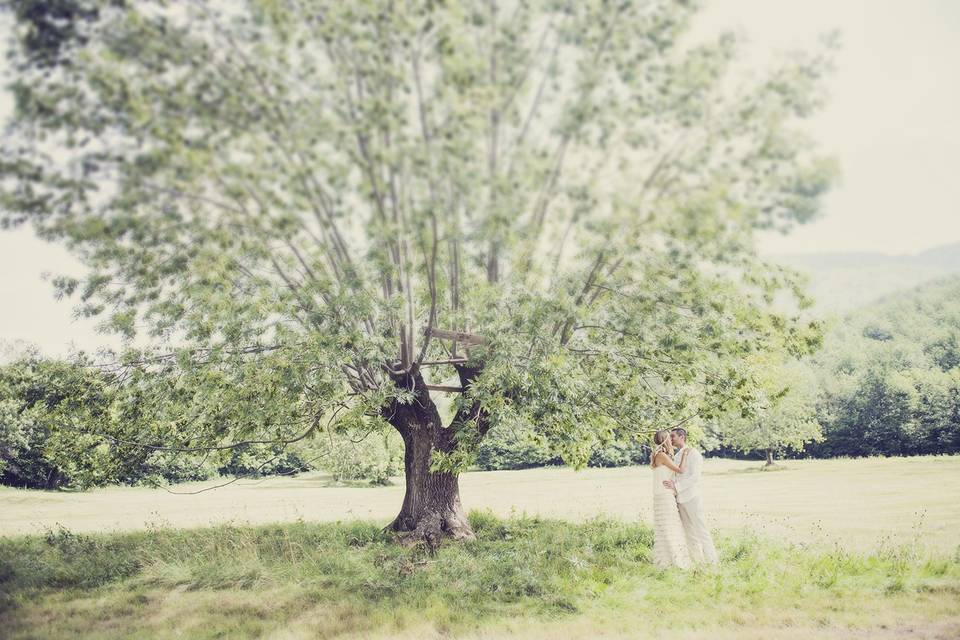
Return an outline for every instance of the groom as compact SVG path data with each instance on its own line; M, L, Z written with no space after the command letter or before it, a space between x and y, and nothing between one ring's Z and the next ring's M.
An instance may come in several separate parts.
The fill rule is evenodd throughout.
M688 451L685 471L676 475L673 481L668 480L663 482L664 486L676 492L680 515L692 559L696 562L707 562L714 565L720 562L710 533L706 525L702 509L699 483L703 458L697 450L691 447ZM682 427L671 430L671 440L675 450L674 461L678 466L686 446L686 432Z

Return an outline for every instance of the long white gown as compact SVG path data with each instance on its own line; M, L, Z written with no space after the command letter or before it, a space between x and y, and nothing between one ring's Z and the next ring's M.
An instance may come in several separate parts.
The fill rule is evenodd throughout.
M654 531L653 564L659 568L677 567L685 569L690 567L691 561L675 495L672 491L663 486L663 481L673 479L674 474L666 465L659 465L653 469L653 503Z

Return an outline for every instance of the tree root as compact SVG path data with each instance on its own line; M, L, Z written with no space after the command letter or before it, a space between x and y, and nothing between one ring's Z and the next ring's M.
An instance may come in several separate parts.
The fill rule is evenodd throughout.
M448 514L444 517L438 512L433 511L426 514L417 522L415 528L409 529L409 518L399 516L383 530L392 535L395 541L405 546L414 546L423 545L431 552L435 551L445 539L451 539L457 541L471 541L477 539L466 520L457 514Z

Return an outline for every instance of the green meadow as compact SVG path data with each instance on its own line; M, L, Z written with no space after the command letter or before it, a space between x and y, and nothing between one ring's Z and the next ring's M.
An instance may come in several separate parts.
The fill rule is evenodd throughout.
M381 532L400 488L332 487L324 476L246 481L198 494L176 495L157 489L114 488L74 494L5 490L0 493L3 514L0 547L0 627L9 638L507 638L638 638L948 638L960 635L960 457L785 462L777 471L759 472L755 463L710 459L703 477L722 557L720 569L661 573L649 563L652 541L648 518L649 469L641 468L573 470L552 468L515 472L467 473L461 480L477 542L444 545L437 550L395 545ZM213 483L177 486L176 491L195 491Z

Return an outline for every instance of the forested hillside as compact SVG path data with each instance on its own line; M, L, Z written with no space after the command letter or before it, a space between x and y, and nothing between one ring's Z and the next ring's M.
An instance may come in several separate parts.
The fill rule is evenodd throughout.
M810 276L808 290L814 299L816 311L823 314L845 313L853 311L891 293L905 291L940 278L960 273L960 243L933 248L917 254L893 256L879 253L861 252L844 252L780 255L770 258L776 262L796 269Z
M952 277L921 286L909 292L889 296L837 320L825 339L824 349L812 359L821 388L816 414L824 430L824 441L809 446L807 451L816 456L885 454L895 455L960 452L960 277Z

